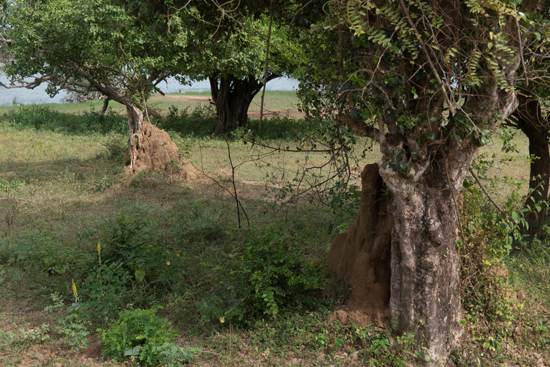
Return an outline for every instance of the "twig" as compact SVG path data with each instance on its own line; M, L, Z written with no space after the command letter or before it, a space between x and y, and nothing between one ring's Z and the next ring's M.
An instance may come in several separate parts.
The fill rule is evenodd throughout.
M233 196L236 202L238 219L238 223L239 229L242 229L241 222L240 209L242 208L244 214L247 221L248 226L250 229L250 222L247 214L243 206L238 197L238 194L235 181L235 167L233 164L229 143L225 137L228 153L228 157L231 165L232 175L232 184L234 192Z
M491 202L503 216L506 216L506 214L498 205L492 198L486 190L477 176L474 171L470 168L469 167L469 171L472 175L484 193Z
M270 20L267 39L266 54L266 58L264 74L263 92L262 93L261 102L260 117L258 131L261 131L261 129L263 118L263 112L264 102L266 87L268 76L269 52L271 32L272 28L273 13L273 9L271 8L270 8Z
M427 50L425 43L417 29L403 1L404 0L399 0L399 4L409 24L415 33L418 37L418 41L429 65L437 82L441 85L444 91L444 96L448 105L450 111L453 116L455 115L455 111L454 106L450 98L445 89L452 95L452 91L450 87L447 82L443 83L428 51Z

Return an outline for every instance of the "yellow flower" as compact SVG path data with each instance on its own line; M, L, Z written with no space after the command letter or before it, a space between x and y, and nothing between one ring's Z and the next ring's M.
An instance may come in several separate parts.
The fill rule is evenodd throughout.
M77 298L78 300L78 294L76 285L73 279L72 282L72 290L76 300Z
M102 254L101 253L101 246L100 242L98 242L97 247L98 255Z

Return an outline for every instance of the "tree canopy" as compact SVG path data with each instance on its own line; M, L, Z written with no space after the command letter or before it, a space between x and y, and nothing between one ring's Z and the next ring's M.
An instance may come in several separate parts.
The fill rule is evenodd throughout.
M169 33L167 24L159 13L146 23L140 22L122 7L111 2L102 0L86 1L53 0L55 1L38 2L32 6L19 2L14 5L9 21L11 27L10 36L12 42L9 49L15 60L6 64L5 69L6 73L15 78L35 75L35 79L29 86L45 81L49 82L49 91L53 94L62 89L76 87L96 89L120 103L130 102L141 104L143 98L148 98L156 89L155 87L185 61L188 31L180 27L175 17Z
M6 63L4 69L15 85L33 88L44 82L48 83L48 92L53 95L64 89L72 90L99 91L108 98L127 106L129 130L127 169L132 172L144 168L167 169L170 160L180 160L177 149L166 135L161 143L157 132L145 122L143 113L154 112L146 108L146 102L153 92L160 92L158 84L174 73L186 60L188 29L181 27L180 17L174 16L167 21L164 13L155 8L145 17L133 14L135 4L104 0L53 0L29 4L22 2L12 3L8 18L10 43L9 52L14 59ZM165 143L170 145L170 149L162 148Z
M247 112L252 100L265 83L284 75L290 76L297 75L303 66L304 56L301 46L288 25L281 22L270 27L269 14L257 11L255 15L246 10L216 24L218 13L207 12L195 7L188 8L187 27L197 30L192 41L194 45L189 54L188 68L179 76L183 80L210 80L212 95L217 110L218 118L217 134L239 126L245 126L247 119ZM266 55L268 67L266 71Z

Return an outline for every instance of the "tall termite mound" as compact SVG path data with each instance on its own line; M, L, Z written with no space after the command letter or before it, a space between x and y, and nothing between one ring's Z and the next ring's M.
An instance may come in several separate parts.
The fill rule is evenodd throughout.
M155 127L145 120L141 121L141 129L129 136L129 148L125 156L125 168L128 173L132 174L141 171L157 171L176 179L196 179L199 173L187 159L180 155L178 147L171 139L168 133Z
M346 323L352 320L361 325L374 324L381 327L388 326L391 319L389 303L390 299L391 271L391 233L393 225L393 217L386 211L392 195L386 190L377 164L369 164L364 169L361 175L362 181L362 192L360 206L360 211L356 219L349 227L345 233L340 234L334 239L328 254L328 266L326 271L327 275L343 280L351 287L351 296L344 310L337 310L331 318Z

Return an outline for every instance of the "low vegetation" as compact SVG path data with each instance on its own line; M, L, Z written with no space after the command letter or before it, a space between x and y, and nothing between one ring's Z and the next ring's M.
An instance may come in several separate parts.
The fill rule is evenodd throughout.
M358 139L350 149L352 180L337 176L323 185L323 179L331 176L334 165L320 168L328 159L327 153L304 151L303 131L311 137L312 126L307 120L277 117L264 120L261 132L253 119L246 130L223 137L212 136L217 121L209 109L169 108L167 121L158 122L204 175L197 180L180 182L156 173L124 176L121 163L126 149L125 118L114 112L100 113L85 106L71 114L39 106L5 108L0 121L0 144L3 149L0 168L0 360L4 366L113 366L126 362L135 365L259 366L410 366L424 352L416 347L414 333L396 337L388 330L331 321L330 313L345 303L350 289L338 281L323 277L327 251L334 236L345 230L356 214L360 191L338 189L357 186L361 167L380 158L366 141ZM460 244L465 335L451 358L457 366L538 365L549 364L550 252L545 235L531 240L520 235L522 195L527 185L526 143L520 139L519 153L501 153L498 141L488 146L475 167L490 192L505 209L508 216L502 217L472 180L466 183L462 218L464 233ZM495 179L492 173L504 168L512 175L505 180ZM328 141L323 131L317 131L319 141Z

